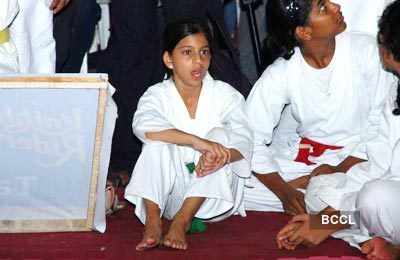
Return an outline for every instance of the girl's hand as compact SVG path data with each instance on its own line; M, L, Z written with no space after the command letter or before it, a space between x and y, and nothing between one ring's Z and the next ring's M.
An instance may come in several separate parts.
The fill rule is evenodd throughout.
M214 160L219 164L223 165L227 162L230 161L230 154L229 149L218 143L204 139L200 138L196 138L192 144L192 147L204 155L204 154L208 153L210 155L207 155L209 160Z
M218 170L230 162L230 153L229 149L225 148L224 146L220 145L219 149L216 154L215 154L211 152L206 152L202 154L196 167L196 172L198 177L203 177L214 172Z

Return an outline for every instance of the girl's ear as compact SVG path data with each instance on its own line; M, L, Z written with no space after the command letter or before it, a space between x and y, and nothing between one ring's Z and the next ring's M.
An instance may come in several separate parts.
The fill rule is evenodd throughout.
M297 26L295 30L295 34L296 38L300 40L301 41L308 41L312 39L312 28L308 26Z
M173 65L172 60L170 55L166 50L163 54L163 61L166 67L172 70L173 69Z

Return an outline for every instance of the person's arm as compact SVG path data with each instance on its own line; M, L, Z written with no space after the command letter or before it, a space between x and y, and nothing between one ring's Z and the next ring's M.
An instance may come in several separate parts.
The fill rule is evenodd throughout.
M316 176L326 174L330 174L338 172L345 173L352 167L357 164L365 161L367 160L352 156L348 156L342 162L335 166L334 166L327 164L323 164L317 167L311 172L310 177L310 178Z
M261 183L262 183L269 189L279 198L282 203L285 213L292 215L302 214L306 212L305 208L304 195L303 193L299 191L295 188L289 183L282 179L278 172L272 172L274 173L263 174L259 174L255 173L255 175Z
M154 141L159 141L163 142L168 143L192 147L196 145L194 144L199 141L200 138L196 136L182 131L177 129L169 129L160 131L151 132L153 131L145 132L145 135L146 139Z
M280 168L268 146L272 141L273 130L279 122L283 108L286 104L290 103L289 93L287 93L287 79L281 75L285 75L286 62L279 61L269 66L253 88L246 102L247 104L246 110L249 120L250 125L254 133L252 165L252 170L257 178L282 201L286 213L293 214L305 213L304 196L301 192L296 190L279 175Z
M196 150L202 153L210 153L216 161L222 160L225 162L229 161L224 157L228 157L227 153L229 153L227 149L220 144L197 136L192 134L187 133L177 129L169 129L156 132L146 132L145 134L146 138L153 141L157 141L191 147Z
M349 156L344 160L341 163L335 167L336 172L339 172L346 173L350 168L359 163L367 161L364 159L358 158L353 156Z
M160 83L156 85L149 87L139 100L133 119L132 127L135 135L144 143L152 142L158 139L165 138L161 132L168 130L174 130L175 128L168 117L166 112L168 109L168 103L165 99L166 94L164 89L162 85L164 83ZM173 136L168 138L173 139L177 137L180 133L173 131ZM186 135L185 140L189 145L191 140L186 140L190 137Z
M363 162L367 161L366 160L351 156L348 156L347 158L338 165L337 166L333 166L328 164L323 164L317 167L308 175L302 176L295 179L289 182L290 186L296 189L306 189L308 185L310 180L312 177L326 174L330 174L338 172L345 173L352 167L357 164Z

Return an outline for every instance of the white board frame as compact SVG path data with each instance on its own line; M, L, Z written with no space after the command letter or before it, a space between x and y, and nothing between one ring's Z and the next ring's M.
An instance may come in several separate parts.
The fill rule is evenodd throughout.
M94 229L94 222L96 205L96 201L100 170L100 166L102 142L105 118L105 113L108 95L108 87L109 85L107 76L103 74L87 74L84 76L79 76L75 74L72 77L61 73L62 76L53 75L37 76L4 76L0 77L0 89L15 89L30 88L61 89L65 88L88 89L98 89L98 102L96 123L95 138L93 141L94 148L92 158L92 172L90 180L89 195L87 213L87 218L83 219L49 219L43 220L39 219L29 220L5 220L0 219L0 233L46 232L83 231L90 231ZM43 83L47 83L45 87ZM70 83L74 83L73 87Z

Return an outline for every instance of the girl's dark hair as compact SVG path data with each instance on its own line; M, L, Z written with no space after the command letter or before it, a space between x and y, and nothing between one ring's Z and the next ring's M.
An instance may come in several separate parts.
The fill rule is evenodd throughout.
M288 59L293 55L295 47L300 45L295 36L295 31L296 27L306 25L308 20L309 14L311 12L312 4L312 0L268 0L266 6L267 36L264 41L263 52L263 57L264 67L266 67L274 62L277 58L281 57Z
M396 62L400 62L400 4L400 0L396 0L386 7L379 21L378 26L379 29L378 34L378 42L392 54ZM400 82L398 82L396 102L396 107L393 111L393 115L400 115Z
M212 38L210 30L207 24L204 20L197 18L181 18L171 22L167 24L163 34L163 53L165 52L172 53L178 43L184 38L191 35L199 33L203 33L209 43L211 49ZM172 69L167 68L164 63L164 67L166 71L168 78L172 75Z

